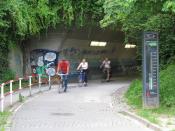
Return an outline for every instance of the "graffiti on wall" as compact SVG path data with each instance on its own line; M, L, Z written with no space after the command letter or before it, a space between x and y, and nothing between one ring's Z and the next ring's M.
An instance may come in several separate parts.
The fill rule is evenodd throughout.
M32 73L34 76L38 74L42 74L44 76L45 74L45 76L49 75L50 76L54 76L56 72L56 68L58 59L58 52L50 50L42 49L37 49L30 52L30 61L32 72Z
M111 54L115 52L117 50L115 48L111 49L105 49L97 50L99 49L94 50L90 49L81 49L73 47L69 47L71 48L66 48L62 49L60 53L64 56L80 56L84 55L87 56L85 55L92 56L96 55L99 56L109 54Z

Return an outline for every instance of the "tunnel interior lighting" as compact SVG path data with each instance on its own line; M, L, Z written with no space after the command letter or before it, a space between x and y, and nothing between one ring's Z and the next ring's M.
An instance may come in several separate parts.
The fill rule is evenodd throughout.
M98 46L105 47L107 44L107 42L94 41L91 41L90 46Z
M127 44L126 43L125 48L135 48L137 46L133 44Z

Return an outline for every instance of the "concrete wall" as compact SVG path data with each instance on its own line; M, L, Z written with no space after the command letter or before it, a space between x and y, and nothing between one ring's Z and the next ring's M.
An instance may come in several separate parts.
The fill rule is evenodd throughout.
M9 67L15 72L17 77L19 77L23 76L23 53L20 45L15 45L10 48L10 52L8 58L9 56L8 60L9 58Z
M58 51L60 52L59 56L61 57L63 56L70 60L72 66L71 67L72 71L75 71L75 69L82 58L86 58L89 63L91 77L95 77L95 74L99 75L100 71L98 67L100 66L100 64L104 57L108 57L111 60L113 68L114 73L118 73L119 74L123 72L126 72L126 65L129 64L135 64L136 49L125 49L123 43L124 35L120 32L109 31L105 31L100 29L72 29L71 31L67 32L59 30L51 30L46 34L48 35L43 35L37 38L34 38L26 43L25 45L24 64L24 68L25 74L29 74L31 73L30 64L30 53L32 50L39 49L47 49L51 50ZM108 43L106 47L90 47L90 43L92 40L101 41L107 41Z

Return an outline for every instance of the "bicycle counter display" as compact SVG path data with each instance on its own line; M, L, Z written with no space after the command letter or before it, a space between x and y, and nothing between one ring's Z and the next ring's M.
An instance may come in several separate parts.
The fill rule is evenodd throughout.
M143 51L143 92L143 106L147 108L155 108L159 106L159 63L158 40L158 34L155 32L145 32L144 34Z

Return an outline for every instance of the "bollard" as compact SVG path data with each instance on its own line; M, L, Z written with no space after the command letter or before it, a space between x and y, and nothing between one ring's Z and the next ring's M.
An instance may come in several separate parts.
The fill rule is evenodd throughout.
M19 101L22 102L23 101L22 94L21 90L22 90L21 82L23 78L19 78Z
M39 92L41 92L41 82L42 84L41 79L41 74L38 74L39 78L39 83L38 81L39 87Z
M22 89L21 82L23 78L19 78L19 90L21 90Z
M51 76L49 74L49 90L51 90Z
M10 103L11 107L13 103L13 82L15 81L11 80L10 83Z
M1 112L4 112L4 83L2 83L1 88Z
M31 89L32 85L32 79L31 81L32 76L29 76L29 94L31 97L32 93Z

